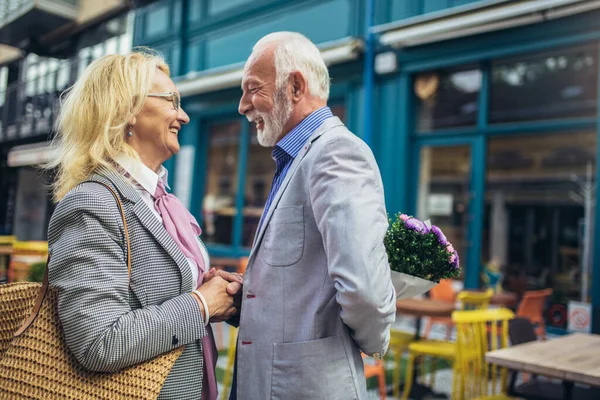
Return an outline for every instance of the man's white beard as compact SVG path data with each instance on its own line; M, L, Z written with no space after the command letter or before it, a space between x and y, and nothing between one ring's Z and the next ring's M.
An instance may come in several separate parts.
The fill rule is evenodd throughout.
M264 126L262 130L257 130L257 138L260 145L264 147L274 147L283 131L284 126L291 116L293 109L292 103L286 94L284 89L281 90L278 90L274 98L274 107L272 111L266 114L258 114L263 120Z

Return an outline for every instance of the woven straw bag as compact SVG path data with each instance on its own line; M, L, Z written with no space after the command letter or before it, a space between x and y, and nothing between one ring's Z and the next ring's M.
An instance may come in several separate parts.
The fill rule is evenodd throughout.
M95 373L84 370L67 348L56 311L57 297L55 291L48 288L47 267L43 283L16 283L0 286L0 399L153 399L157 398L163 384L173 365L183 351L182 347L148 361L114 373ZM127 251L127 261L129 273L131 269L129 236L121 202L117 194L108 186L100 182L94 181L106 187L116 199L123 219Z

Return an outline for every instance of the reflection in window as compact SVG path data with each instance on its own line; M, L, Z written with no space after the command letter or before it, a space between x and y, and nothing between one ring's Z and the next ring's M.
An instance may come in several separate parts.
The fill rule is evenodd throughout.
M518 292L549 287L554 289L553 302L565 302L569 300L579 300L581 296L581 284L586 263L584 259L586 215L593 221L594 190L588 199L592 205L586 209L584 188L588 183L588 175L595 176L596 155L596 131L524 136L516 136L493 138L489 140L486 191L486 206L482 254L484 264L500 269L504 277L504 284L508 289Z
M465 266L467 261L469 248L467 238L468 215L470 196L471 147L466 145L437 147L422 146L420 156L418 204L417 209L417 218L424 220L430 219L431 223L438 226L444 233L457 251L461 260L462 265Z
M209 141L206 189L203 204L204 225L203 230L203 240L208 243L214 243L232 245L233 223L236 214L235 201L237 193L238 177L238 165L241 125L239 120L223 122L214 123L208 126Z
M481 70L476 69L457 71L441 71L427 72L416 75L414 79L414 91L417 102L417 131L424 132L444 128L472 126L476 125L478 104L478 95L481 88L482 80Z
M255 123L250 125L250 141L245 189L243 217L243 230L242 245L251 248L254 238L263 209L270 191L275 170L275 164L272 158L272 148L263 147L258 143Z
M490 91L490 123L505 123L525 121L580 117L592 117L596 115L598 57L596 45L587 47L571 48L519 59L500 61L492 65L492 79Z

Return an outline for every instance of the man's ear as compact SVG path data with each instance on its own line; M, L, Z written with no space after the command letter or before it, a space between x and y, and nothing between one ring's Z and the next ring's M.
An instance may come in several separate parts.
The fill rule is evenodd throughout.
M304 76L298 71L294 71L290 76L291 83L292 87L292 101L297 102L303 99L308 93L308 85L306 80Z

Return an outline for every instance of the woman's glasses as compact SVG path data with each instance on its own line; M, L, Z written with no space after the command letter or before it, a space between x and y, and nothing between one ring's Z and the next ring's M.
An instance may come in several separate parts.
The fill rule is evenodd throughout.
M163 98L172 102L174 109L178 111L180 109L181 101L179 93L175 92L162 92L160 93L150 93L146 95L149 97L158 97Z

